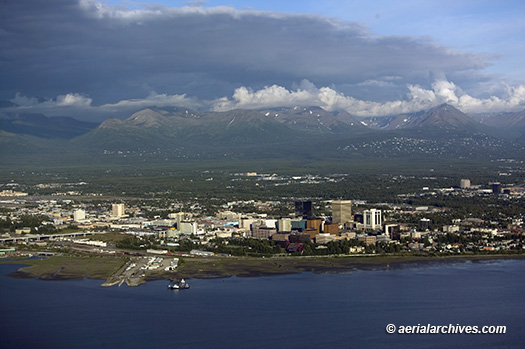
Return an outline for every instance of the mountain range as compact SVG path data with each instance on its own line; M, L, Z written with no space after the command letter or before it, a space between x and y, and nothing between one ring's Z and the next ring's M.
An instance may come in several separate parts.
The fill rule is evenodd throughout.
M453 129L469 128L471 129L479 127L479 123L457 109L449 105L442 105L431 109L410 114L404 114L380 118L378 117L365 119L365 123L369 126L387 130L426 127L435 127Z
M165 161L179 161L183 159L304 158L343 160L353 158L477 158L484 159L507 158L523 158L525 153L525 129L523 125L525 112L472 118L450 105L444 104L425 111L379 118L357 118L345 112L330 112L318 107L275 108L263 110L233 110L225 112L198 112L185 108L174 107L166 108L151 107L140 110L125 119L108 119L99 125L79 121L69 117L54 118L36 114L0 114L0 132L1 156L15 163L21 159L45 159L52 153L55 157L95 159L102 162L125 158L146 161L154 159ZM513 128L497 127L511 123Z
M69 117L48 117L42 114L4 113L0 113L0 130L16 134L24 134L42 138L49 138L70 139L88 132L98 127L99 124L82 121Z
M514 138L520 142L525 142L525 109L524 111L501 113L493 113L473 115L474 118L481 123L488 126L503 130L508 133L509 136Z

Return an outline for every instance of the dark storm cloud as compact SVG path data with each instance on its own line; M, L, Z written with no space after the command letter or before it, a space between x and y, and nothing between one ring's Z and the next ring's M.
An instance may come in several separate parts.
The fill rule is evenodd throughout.
M72 92L87 94L99 103L126 98L144 96L145 92L187 93L197 95L208 89L206 97L231 94L231 86L250 86L257 87L277 83L285 85L307 79L318 85L359 82L378 78L385 75L396 75L408 79L426 78L433 71L452 72L485 67L487 63L468 53L450 52L431 43L403 37L372 38L361 26L308 15L289 15L250 11L239 11L229 8L154 8L134 11L107 7L90 1L78 2L67 0L35 1L2 1L1 38L3 84L2 95L18 93L52 96Z
M438 46L431 41L407 37L374 37L358 24L338 21L316 15L299 15L254 11L239 11L228 7L204 8L196 7L172 8L159 6L136 10L106 6L94 1L48 0L0 1L0 70L2 77L0 99L24 98L37 96L47 98L49 106L65 100L100 106L109 105L109 109L131 104L124 102L133 99L136 106L141 99L165 97L195 105L204 100L210 101L233 94L235 89L242 87L259 90L275 84L289 89L305 79L317 86L342 86L365 87L373 93L373 88L394 88L411 84L421 84L429 88L437 75L456 76L469 72L471 77L490 63L475 54L455 51Z

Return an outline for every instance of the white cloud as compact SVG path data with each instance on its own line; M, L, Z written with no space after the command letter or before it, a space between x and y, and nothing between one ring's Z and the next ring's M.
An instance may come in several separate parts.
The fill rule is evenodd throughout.
M75 94L69 93L70 94L62 95L58 96L56 100L56 105L60 107L61 106L69 106L84 107L88 107L92 104L92 99L79 94Z
M357 86L368 86L387 87L394 87L395 85L390 81L379 80L375 80L371 79L373 80L367 80L363 82L357 84Z
M273 85L257 91L254 91L248 88L244 87L237 88L233 95L233 100L222 98L215 103L213 109L217 111L235 109L252 109L276 107L285 107L297 105L315 105L311 103L312 97L312 91L298 89L295 91L290 91L283 87L277 85Z
M69 93L65 95L60 95L53 99L49 99L41 101L34 97L29 97L25 96L18 92L12 100L11 98L11 102L23 108L47 108L76 107L82 108L91 107L92 99L83 95L76 93Z
M53 99L39 100L34 97L28 97L18 93L10 101L18 106L5 108L5 111L12 112L19 112L42 113L48 116L72 116L77 118L95 120L93 121L101 120L111 117L125 117L138 110L148 107L167 107L174 106L192 108L200 108L207 103L201 102L194 98L189 98L185 95L177 95L159 94L155 92L151 92L146 98L138 99L121 100L116 103L97 106L92 104L92 99L81 94L73 93L69 93L65 95L60 95Z
M343 110L358 116L382 116L414 112L426 109L445 103L450 104L467 113L490 112L511 111L525 108L525 86L507 87L507 96L503 97L492 96L482 99L471 96L465 93L452 82L445 80L437 80L432 85L432 89L425 89L417 85L408 85L407 99L382 102L366 101L347 96L329 87L317 88L308 82L303 82L302 86L309 86L308 89L289 90L281 86L275 85L269 86L257 91L244 87L236 89L231 99L222 98L213 102L213 109L219 111L242 108L255 109L283 106L320 106L326 110Z
M155 92L151 92L149 96L143 99L138 99L122 100L113 104L104 104L98 108L108 111L136 110L147 107L152 106L160 107L175 106L193 108L199 107L200 103L194 99L188 98L185 94L181 95L175 95L159 94Z
M170 17L181 17L191 15L211 16L212 15L227 15L238 19L242 16L249 15L258 15L263 14L269 17L277 18L298 16L293 14L283 14L278 12L260 11L247 9L240 11L231 6L225 6L203 7L206 1L196 1L186 4L182 7L169 7L161 4L149 3L135 3L135 6L129 7L118 5L107 5L95 0L79 0L79 4L86 14L92 17L100 19L113 19L139 23L144 23L141 21L156 20L163 20Z
M260 109L278 107L307 106L319 106L328 111L346 111L353 115L365 117L393 115L421 111L445 103L450 104L467 113L515 111L525 109L525 85L513 86L505 85L505 95L476 98L464 92L452 82L447 80L438 80L433 83L431 89L426 89L416 85L407 85L406 99L382 102L368 101L345 95L331 87L317 87L308 80L303 80L293 90L275 84L256 90L246 87L237 88L231 98L223 97L210 101L200 100L195 97L189 97L185 94L179 95L160 94L152 91L146 98L121 100L116 103L92 106L92 99L81 94L71 93L43 101L17 93L11 101L19 106L5 110L43 113L49 116L68 115L96 120L112 117L125 117L138 110L148 107L185 107L199 110L210 109L214 111L225 111L235 109Z
M15 97L9 101L21 107L29 107L34 106L39 104L39 102L37 98L24 96L20 93L16 93Z

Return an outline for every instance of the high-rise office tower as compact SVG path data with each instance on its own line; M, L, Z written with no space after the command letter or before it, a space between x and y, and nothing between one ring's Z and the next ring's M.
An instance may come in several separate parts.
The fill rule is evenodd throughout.
M310 201L295 201L295 217L311 218L312 216L312 202Z
M353 219L351 207L351 200L332 200L332 222L338 224L343 224L352 221Z
M501 194L502 192L502 188L501 183L497 182L495 182L490 184L491 186L492 192L495 194Z
M277 223L278 231L279 232L289 232L292 230L292 226L291 219L289 218L280 218Z
M85 211L81 209L80 209L73 211L73 219L75 222L79 222L80 221L85 220Z
M460 182L460 187L461 189L465 189L470 188L470 186L471 184L469 179L461 179Z
M381 210L373 209L369 209L371 210L365 210L363 214L365 228L372 229L380 228L382 224L382 219Z
M124 216L125 212L125 208L124 204L120 203L122 204L112 204L112 216L119 217L120 217Z

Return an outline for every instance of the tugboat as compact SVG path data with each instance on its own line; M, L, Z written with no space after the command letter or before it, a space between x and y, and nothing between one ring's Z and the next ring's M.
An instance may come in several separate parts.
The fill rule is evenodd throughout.
M167 285L168 289L189 289L190 286L189 285L184 279L181 279L181 281L172 285Z

